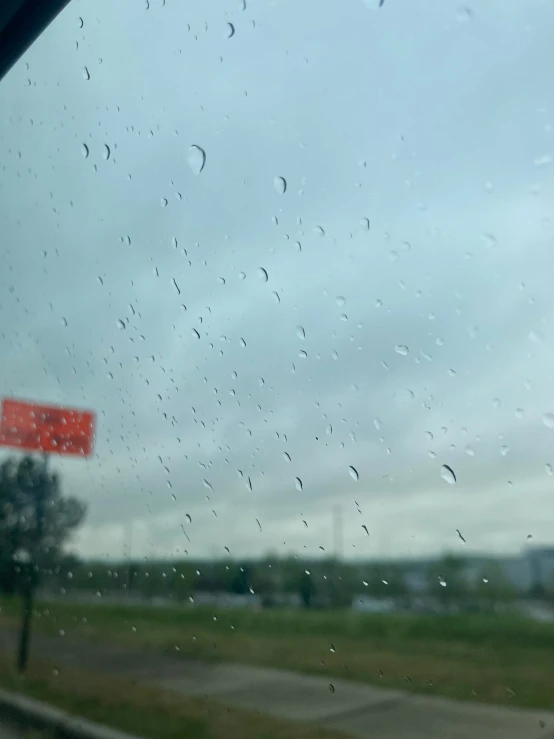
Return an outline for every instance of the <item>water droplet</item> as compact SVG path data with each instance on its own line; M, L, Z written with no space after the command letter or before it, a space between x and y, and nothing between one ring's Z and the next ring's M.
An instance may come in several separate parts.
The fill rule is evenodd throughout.
M83 28L84 24L83 18L81 17L80 16L78 20L79 24L79 28Z
M187 513L185 516L186 519L189 524L192 522L192 518L191 518L190 514Z
M354 481L358 481L359 479L359 474L356 468L352 466L348 466L348 470L351 477Z
M87 81L90 80L90 74L88 68L85 66L83 69L82 73L83 79Z
M322 227L318 225L313 230L315 235L322 238L323 237L325 236L325 231Z
M163 208L167 207L168 203L168 199L164 197L163 196L160 200L161 207Z
M188 163L193 173L196 175L200 174L204 168L206 160L206 155L204 150L199 146L195 145L191 145L189 148L187 158Z
M362 218L360 222L360 225L363 231L368 231L370 230L370 222L368 218Z
M482 238L485 244L488 248L492 248L496 246L497 245L497 241L496 237L492 234L488 233L483 233Z
M552 476L554 473L553 468L551 464L547 463L545 466L545 470L547 475Z
M451 467L445 464L441 468L441 476L443 480L450 484L454 484L458 481L455 474Z
M550 412L548 412L542 415L543 424L549 428L550 429L554 429L554 413Z
M68 322L66 318L62 316L61 321L62 326L66 327L68 326Z
M549 155L543 155L534 159L534 165L537 167L545 167L551 164L552 162L552 157Z
M287 187L287 183L284 177L278 176L274 178L273 182L275 190L280 194L285 194Z
M87 159L89 155L89 148L84 142L81 147L81 151L83 158Z
M335 688L333 684L331 683L329 683L329 690L331 693L335 693Z
M464 6L457 9L456 14L456 19L458 23L466 23L470 22L473 18L473 13L472 9L466 6Z
M365 532L367 536L369 536L369 532L367 526L364 524L361 526L362 528Z
M502 445L500 451L501 455L505 457L508 453L509 451L509 447L506 445Z
M344 306L346 302L346 300L344 296L337 296L335 300L336 300L336 304L340 307Z
M266 269L262 267L258 267L258 277L264 282L268 282L268 273Z
M396 345L395 348L395 352L403 356L407 356L409 352L408 346L404 345Z
M330 644L329 646L329 650L331 653L335 653L336 651L336 650L333 644Z
M117 323L117 327L120 329L124 329L126 328L126 324L125 323L122 319L118 319Z
M278 305L281 301L281 299L278 293L279 292L273 291L272 294L275 301Z
M235 28L233 24L231 23L227 23L226 26L226 36L228 39L233 37L235 33Z
M240 281L244 281L246 278L246 273L242 272L239 272L237 276Z
M105 161L109 160L111 153L110 147L106 144L104 144L102 155Z
M305 329L300 325L299 324L296 328L296 333L299 339L303 340L306 338Z
M534 343L540 343L544 341L544 335L537 331L532 330L528 335L529 340Z
M303 489L303 484L301 479L297 477L295 479L295 484L296 488L298 491L302 491Z
M200 334L197 329L193 328L192 331L194 336L198 339L201 339Z

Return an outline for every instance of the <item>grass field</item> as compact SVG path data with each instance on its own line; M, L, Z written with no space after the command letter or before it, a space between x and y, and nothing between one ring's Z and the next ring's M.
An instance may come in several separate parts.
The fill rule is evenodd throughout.
M70 713L149 739L253 739L341 739L345 736L340 733L268 717L244 710L231 709L212 701L184 697L137 685L105 675L66 668L55 676L51 669L34 661L32 667L24 680L12 670L12 661L0 654L0 688L16 691L58 707ZM37 731L32 736L42 736Z
M144 649L162 650L180 656L281 668L455 698L536 708L554 709L554 624L535 623L521 618L494 615L416 616L369 615L335 611L265 611L254 613L245 610L221 611L199 608L132 608L96 605L78 605L56 603L43 606L36 627L56 635L59 631L105 641L113 640ZM9 618L12 608L6 607L3 614Z

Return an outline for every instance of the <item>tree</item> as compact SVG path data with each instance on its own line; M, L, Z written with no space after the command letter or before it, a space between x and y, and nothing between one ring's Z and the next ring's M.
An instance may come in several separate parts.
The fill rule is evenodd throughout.
M499 563L491 560L486 566L478 579L476 587L476 593L480 607L490 610L494 610L497 605L508 605L517 599L517 591L506 575Z
M312 600L315 590L313 581L310 572L306 570L302 574L300 579L299 588L301 598L303 604L305 608L310 608L312 604Z
M241 595L246 594L250 592L250 579L251 569L249 565L238 566L238 567L231 581L231 592Z
M467 601L469 594L469 587L465 573L465 565L464 560L456 556L447 554L438 563L434 563L431 567L428 574L429 578L429 590L439 601L445 608L450 609L459 606Z
M19 459L9 458L0 465L0 590L13 593L21 584L22 562L29 561L35 581L40 572L52 571L63 558L63 548L73 532L84 520L86 506L76 498L62 496L59 474L49 472L43 461L30 456Z

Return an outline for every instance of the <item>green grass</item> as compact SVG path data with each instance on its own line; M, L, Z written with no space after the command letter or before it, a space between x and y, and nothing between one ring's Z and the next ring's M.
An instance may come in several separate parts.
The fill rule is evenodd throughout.
M55 676L51 669L34 660L27 677L23 679L13 671L5 655L0 655L0 688L19 692L58 707L70 713L149 739L340 739L345 735L335 732L268 717L244 710L231 709L213 701L185 697L138 685L103 674L64 668Z
M171 652L180 656L282 668L332 677L340 677L383 686L456 698L536 708L554 709L554 624L543 624L512 616L483 615L429 616L403 616L356 614L348 611L264 611L257 613L241 610L228 611L199 608L130 608L111 606L56 603L47 605L48 615L43 611L36 627L51 633L65 632L93 639L122 642L137 648Z

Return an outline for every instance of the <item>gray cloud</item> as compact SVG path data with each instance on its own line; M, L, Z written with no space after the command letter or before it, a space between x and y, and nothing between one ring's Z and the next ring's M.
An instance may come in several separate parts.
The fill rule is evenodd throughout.
M67 488L89 501L89 518L76 543L82 553L120 556L132 533L134 553L152 557L174 553L255 555L270 550L325 555L332 546L332 509L343 511L345 553L354 557L418 554L463 547L455 532L460 528L472 550L515 551L532 540L548 543L553 430L543 423L543 414L552 411L552 201L551 36L554 14L544 0L517 5L494 2L466 14L453 1L420 5L397 0L372 13L362 2L299 4L224 1L188 9L177 3L106 2L73 2L0 86L2 272L1 285L2 386L8 394L94 408L99 414L96 456L88 461L58 460ZM196 176L186 161L191 144L206 150L206 168ZM459 483L449 487L439 474L443 463L455 468ZM273 187L277 175L288 182L284 195ZM226 39L226 22L234 22L236 34Z

